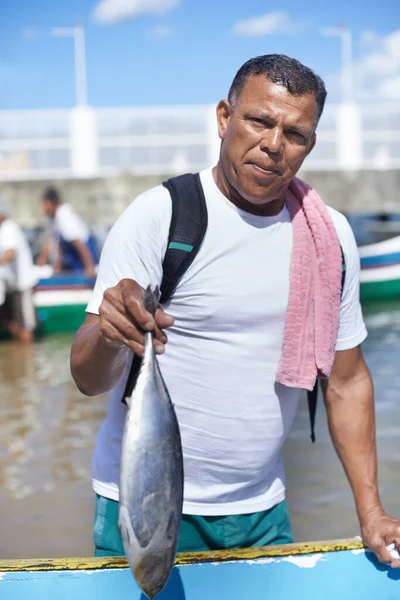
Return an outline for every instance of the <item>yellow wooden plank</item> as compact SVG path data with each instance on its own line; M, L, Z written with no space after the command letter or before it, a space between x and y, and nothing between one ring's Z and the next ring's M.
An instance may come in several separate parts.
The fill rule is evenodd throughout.
M358 549L364 548L364 544L357 539L343 539L341 540L336 540L271 546L266 547L211 551L202 553L184 553L177 555L176 564L184 565L196 562L220 562L240 560L255 560L260 558L273 557L282 557L290 555L294 555L322 553Z
M28 571L83 570L124 568L128 566L125 557L108 557L94 558L90 557L88 558L63 558L49 559L45 558L12 560L0 560L0 572L15 571Z
M346 539L271 546L266 547L211 551L207 552L185 553L178 554L176 558L176 565L185 565L203 562L220 562L240 560L255 560L260 558L319 553L359 549L365 547L359 539L353 539ZM0 560L0 572L15 571L43 571L66 570L87 570L125 568L128 566L125 557L103 557L101 558L74 558L40 559Z

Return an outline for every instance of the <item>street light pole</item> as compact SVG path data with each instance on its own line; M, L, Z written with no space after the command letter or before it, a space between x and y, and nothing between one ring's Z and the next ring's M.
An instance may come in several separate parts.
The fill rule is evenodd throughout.
M87 89L86 66L85 37L85 32L83 26L78 25L74 27L74 39L75 59L76 81L76 85L77 105L87 105Z
M352 52L352 39L351 30L345 26L338 27L329 27L321 29L321 34L327 36L339 36L341 39L341 71L342 101L337 108L336 150L338 163L343 170L355 170L360 169L363 163L363 152L362 117L360 107L355 103L354 98L353 63Z
M77 106L87 106L87 88L86 65L85 36L84 27L81 25L77 25L72 28L52 28L49 34L55 37L72 37L74 41L75 79L76 102Z
M352 45L352 34L350 28L345 26L340 26L338 27L325 27L320 30L321 34L325 36L339 36L341 39L341 76L342 98L343 102L354 102L354 89L353 68Z

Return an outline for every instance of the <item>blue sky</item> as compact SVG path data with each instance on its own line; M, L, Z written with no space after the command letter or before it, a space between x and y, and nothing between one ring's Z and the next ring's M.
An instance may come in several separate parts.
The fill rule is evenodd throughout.
M95 106L157 105L214 103L226 95L233 76L244 61L253 56L273 52L284 53L295 57L314 69L326 79L330 100L338 100L339 87L340 43L338 37L323 37L318 33L321 26L347 25L352 29L354 61L360 98L400 99L400 0L282 0L279 4L261 0L1 0L0 39L0 109L60 108L73 106L75 99L73 49L72 39L49 37L49 29L54 26L70 27L78 20L84 24L86 35L88 94L89 103Z

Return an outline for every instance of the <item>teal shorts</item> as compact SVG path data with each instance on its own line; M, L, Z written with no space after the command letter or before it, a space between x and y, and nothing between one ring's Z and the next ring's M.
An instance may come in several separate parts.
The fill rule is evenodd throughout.
M255 547L280 544L293 543L291 527L287 504L283 501L270 509L255 513L225 516L203 516L183 515L178 548L178 552L204 551L221 549ZM94 524L94 534L95 556L120 556L124 555L121 537L118 527L118 502L96 495L96 504Z

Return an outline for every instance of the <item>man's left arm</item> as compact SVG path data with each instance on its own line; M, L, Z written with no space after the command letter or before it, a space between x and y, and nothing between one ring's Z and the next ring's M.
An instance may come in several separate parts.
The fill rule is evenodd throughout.
M375 552L381 562L390 563L392 567L400 568L400 560L393 560L386 547L394 543L400 551L400 522L387 514L382 507L378 491L374 399L372 379L362 354L360 346L351 349L336 352L334 363L329 379L321 381L328 417L329 427L333 443L350 483L354 496L364 542Z
M72 243L76 249L83 263L84 267L85 273L88 277L93 278L96 276L95 265L90 252L86 244L79 240L73 240Z

